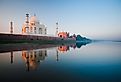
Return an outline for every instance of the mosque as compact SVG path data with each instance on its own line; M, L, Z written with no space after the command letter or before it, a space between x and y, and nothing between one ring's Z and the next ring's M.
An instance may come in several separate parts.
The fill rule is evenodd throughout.
M22 34L31 34L42 35L46 35L47 33L47 28L45 24L40 23L36 16L36 15L30 17L30 20L29 18L29 14L26 14L26 22L23 24L22 29Z

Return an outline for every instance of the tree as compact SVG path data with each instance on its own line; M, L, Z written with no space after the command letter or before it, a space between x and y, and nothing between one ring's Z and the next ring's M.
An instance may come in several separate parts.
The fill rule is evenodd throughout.
M82 38L81 35L77 35L76 39L77 41L82 40L83 40L83 36Z

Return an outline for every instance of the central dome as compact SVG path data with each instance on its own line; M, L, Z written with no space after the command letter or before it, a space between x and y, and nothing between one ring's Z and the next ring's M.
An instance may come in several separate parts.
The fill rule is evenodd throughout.
M30 19L30 22L39 22L39 21L36 16L32 16Z

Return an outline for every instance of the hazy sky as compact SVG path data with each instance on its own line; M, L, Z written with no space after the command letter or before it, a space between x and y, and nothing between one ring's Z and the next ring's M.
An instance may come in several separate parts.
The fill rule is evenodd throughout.
M75 33L76 34L80 34L87 37L95 39L116 39L120 38L121 40L121 0L0 0L0 32L9 32L9 23L10 21L14 21L14 32L17 33L21 33L22 24L25 22L25 14L28 13L29 13L31 17L35 13L38 18L40 21L41 22L47 25L48 33L49 34L55 34L55 24L58 20L59 24L59 30L62 31L66 31L71 33L71 34Z

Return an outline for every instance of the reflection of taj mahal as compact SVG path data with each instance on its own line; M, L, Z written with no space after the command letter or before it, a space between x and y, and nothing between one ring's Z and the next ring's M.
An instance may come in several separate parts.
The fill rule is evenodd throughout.
M26 50L22 50L21 49L22 53L20 53L22 57L21 57L23 61L26 66L26 70L29 71L38 69L40 65L45 59L46 57L47 59L47 55L51 55L53 55L49 53L47 54L47 50L49 49L46 48L42 48L44 49L36 49ZM79 44L81 43L75 43L77 44L63 45L65 44L56 47L55 50L56 57L56 61L59 61L60 57L58 56L62 54L60 53L67 52L69 49L70 51L73 47L73 49L78 48L82 48L80 47L87 44L81 44L83 43ZM13 64L14 62L14 52L12 49L10 52L10 63Z
M28 70L33 70L37 69L41 61L42 62L44 60L47 55L47 51L45 49L43 50L38 49L40 50L32 50L26 51L22 51L22 59L26 62L27 70L30 71Z
M30 21L29 18L29 14L26 14L26 23L23 24L22 29L22 33L25 34L39 34L43 35L47 34L47 26L46 28L45 24L40 23L36 16L37 15L35 15L31 17L30 16Z

